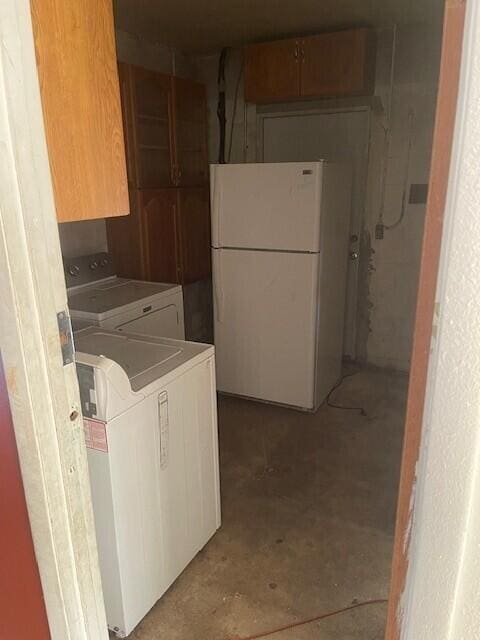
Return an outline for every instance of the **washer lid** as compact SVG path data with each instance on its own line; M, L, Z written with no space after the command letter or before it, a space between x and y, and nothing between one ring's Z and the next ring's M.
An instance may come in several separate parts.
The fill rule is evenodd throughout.
M128 377L133 391L138 391L146 386L185 364L200 354L210 355L213 350L212 346L170 339L116 332L93 327L77 332L74 338L78 362L82 362L81 353L106 358L118 364L125 372Z
M72 313L79 312L84 316L90 314L98 319L105 319L122 311L132 305L139 303L148 303L181 291L181 286L173 284L156 283L119 278L115 278L86 288L69 296L69 307Z

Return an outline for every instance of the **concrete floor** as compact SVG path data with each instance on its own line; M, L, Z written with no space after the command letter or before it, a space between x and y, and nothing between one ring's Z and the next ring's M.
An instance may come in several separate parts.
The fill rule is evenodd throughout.
M331 399L338 403L362 405L368 414L364 417L353 411L343 411L324 406L314 415L231 398L220 398L219 413L223 523L222 528L129 637L135 640L228 640L245 637L359 601L387 596L393 537L396 494L400 460L406 387L406 377L373 370L365 370L346 380ZM272 636L276 640L382 640L387 606L382 603Z

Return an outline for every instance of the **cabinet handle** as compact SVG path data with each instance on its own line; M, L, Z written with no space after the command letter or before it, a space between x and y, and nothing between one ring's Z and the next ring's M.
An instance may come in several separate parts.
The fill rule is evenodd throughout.
M294 56L297 62L298 62L299 54L299 48L298 43L296 43L294 52Z
M171 173L171 180L174 186L179 186L180 182L180 179L182 175L182 172L177 165L173 165Z

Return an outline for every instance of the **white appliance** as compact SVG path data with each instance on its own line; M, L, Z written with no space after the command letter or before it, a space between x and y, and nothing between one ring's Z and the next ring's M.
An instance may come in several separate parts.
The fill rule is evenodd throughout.
M215 532L221 524L214 353L213 346L111 331L91 327L80 331L75 336L77 369L80 386L100 566L108 625L120 638L129 634Z
M63 259L67 286L69 307L74 331L92 325L118 330L178 339L185 339L183 297L181 285L149 282L121 278L116 276L111 258L107 253L99 253L71 259Z
M218 389L223 392L315 411L341 376L341 371L351 200L350 173L348 167L326 161L312 162L212 165L211 170L212 223L212 253L214 288L214 326Z

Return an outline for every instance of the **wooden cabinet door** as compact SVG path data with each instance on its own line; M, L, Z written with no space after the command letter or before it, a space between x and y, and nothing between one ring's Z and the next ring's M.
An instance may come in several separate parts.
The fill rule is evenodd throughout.
M133 101L131 81L131 72L130 65L123 63L118 63L118 70L122 112L122 116L126 156L127 168L127 173L129 188L134 188L136 184L135 141L133 105Z
M173 186L175 182L174 169L173 127L173 97L171 80L170 76L130 65L130 73L131 105L133 125L133 136L135 171L135 186L142 189L147 188L159 188Z
M303 39L301 43L301 96L306 97L325 97L351 95L365 95L373 93L375 64L373 32L369 29L362 28L318 35Z
M181 283L187 284L210 277L211 271L210 221L209 192L208 188L185 188L177 190L178 196L178 216L179 236L181 248Z
M160 190L146 190L139 192L139 204L141 211L145 250L146 276L148 280L160 282L182 283L180 242L178 226L177 189L162 189Z
M106 223L108 246L114 262L116 274L121 277L143 279L147 278L145 260L145 248L138 191L130 190L130 216L107 219Z
M207 115L206 94L204 85L174 76L172 80L174 91L175 147L176 167L175 171L176 177L176 185L181 186L193 186L207 184L209 179L208 170L207 141Z
M291 99L299 96L300 92L299 47L299 41L295 39L289 39L281 41L257 44L249 46L245 49L245 101L256 103L265 103Z
M57 215L59 222L129 214L129 206L124 143L116 58L112 3L104 0L31 0L31 11L44 120Z

